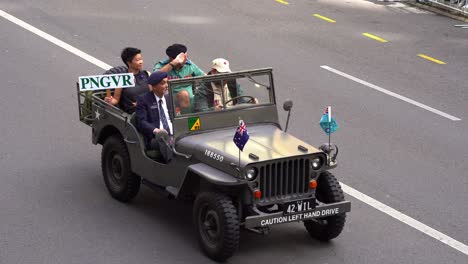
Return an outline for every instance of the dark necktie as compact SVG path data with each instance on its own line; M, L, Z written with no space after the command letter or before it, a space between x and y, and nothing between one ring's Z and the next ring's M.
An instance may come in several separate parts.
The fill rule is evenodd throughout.
M165 112L162 105L163 102L162 99L159 99L159 113L160 119L163 125L163 127L167 132L169 134L171 133L166 117Z

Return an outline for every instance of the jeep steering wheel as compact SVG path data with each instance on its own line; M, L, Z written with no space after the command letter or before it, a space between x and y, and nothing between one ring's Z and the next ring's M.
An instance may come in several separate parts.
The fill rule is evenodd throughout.
M256 101L254 97L253 96L243 95L241 96L237 96L230 99L226 101L225 100L225 105L227 105L229 103L234 101L235 100L242 98L248 98L250 99L246 102L244 103L248 103L255 104L255 100Z

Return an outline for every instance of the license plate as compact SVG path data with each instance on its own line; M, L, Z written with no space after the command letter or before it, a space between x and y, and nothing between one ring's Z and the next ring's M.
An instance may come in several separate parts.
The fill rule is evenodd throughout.
M298 213L309 211L315 209L316 205L315 200L315 198L309 198L307 199L294 201L286 203L285 204L283 213L285 214L283 215L288 215Z

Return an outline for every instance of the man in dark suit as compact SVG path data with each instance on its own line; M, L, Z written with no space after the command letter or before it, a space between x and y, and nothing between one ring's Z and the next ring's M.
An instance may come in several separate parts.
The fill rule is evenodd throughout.
M172 159L172 148L167 144L169 138L173 133L172 122L169 113L173 111L167 94L165 94L168 88L168 83L167 73L158 71L151 74L148 79L148 85L151 91L145 93L139 96L137 100L136 115L138 120L137 124L137 128L143 135L145 139L146 149L156 151L155 156L160 157L167 163Z

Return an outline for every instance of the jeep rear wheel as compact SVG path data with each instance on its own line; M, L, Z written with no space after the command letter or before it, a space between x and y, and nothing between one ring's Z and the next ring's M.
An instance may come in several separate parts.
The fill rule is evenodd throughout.
M140 187L141 178L131 171L130 160L126 145L120 137L116 136L110 136L105 142L103 146L101 158L101 164L104 181L107 188L112 197L122 202L128 202L136 196Z
M223 261L232 256L238 247L240 232L239 221L237 211L233 204L232 200L226 195L218 193L205 193L207 192L198 194L194 204L193 216L197 232L199 242L202 249L207 256L217 261Z
M344 227L346 218L346 213L336 215L327 217L304 221L304 225L310 236L321 241L328 241L337 237L342 231ZM319 176L316 192L316 199L322 203L326 204L344 201L344 195L340 185L334 175L326 171Z

